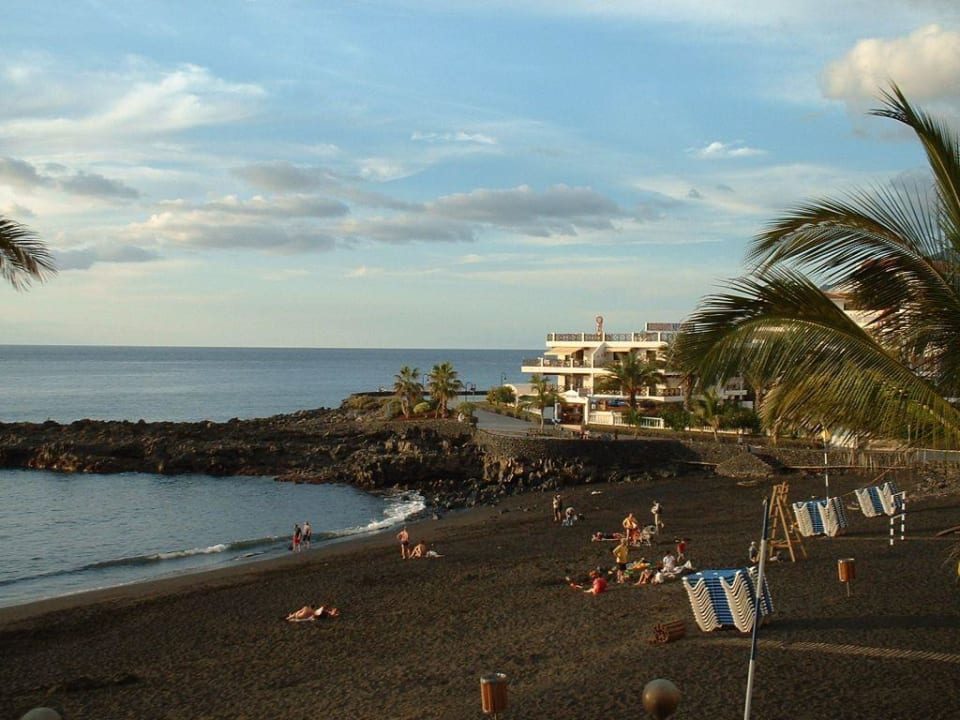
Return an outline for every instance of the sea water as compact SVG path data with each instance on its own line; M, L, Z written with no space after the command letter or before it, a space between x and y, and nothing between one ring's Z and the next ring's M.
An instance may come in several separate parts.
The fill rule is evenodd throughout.
M312 523L314 546L387 528L425 507L420 495L408 494L382 497L366 494L350 486L279 483L268 478L252 477L216 478L202 475L162 476L148 474L74 475L25 470L0 472L0 605L11 605L61 595L288 554L295 524Z
M526 381L519 371L522 359L539 351L509 350L381 349L141 348L78 346L0 346L0 422L70 422L80 419L171 421L225 420L268 416L321 407L336 407L351 393L391 388L401 367L408 366L426 376L434 365L450 362L464 384L482 391L506 382Z
M188 573L287 553L294 523L312 522L315 544L387 529L423 508L423 499L414 494L386 497L370 495L349 486L278 483L269 478L152 475L148 474L83 475L0 469L0 606L176 574ZM351 393L391 387L401 366L417 367L425 375L436 363L451 362L463 381L483 391L501 383L521 381L520 360L537 351L503 350L362 350L151 348L0 346L0 422L69 422L85 418L116 420L187 421L261 417L320 407L335 407Z

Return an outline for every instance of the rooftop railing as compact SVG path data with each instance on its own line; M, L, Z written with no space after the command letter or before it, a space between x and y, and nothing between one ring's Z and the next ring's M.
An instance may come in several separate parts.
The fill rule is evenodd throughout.
M600 342L656 342L665 343L670 341L676 333L672 331L639 331L641 332L618 333L605 333L601 334L593 333L565 333L555 332L547 334L547 343L558 343L562 342L571 343Z

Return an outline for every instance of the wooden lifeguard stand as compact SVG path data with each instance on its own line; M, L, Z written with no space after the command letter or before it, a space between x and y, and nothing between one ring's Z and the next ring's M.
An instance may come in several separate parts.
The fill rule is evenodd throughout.
M801 550L805 559L808 555L803 543L801 534L793 520L788 504L789 483L785 482L773 486L769 508L770 532L767 544L771 558L781 549L787 549L791 562L796 562L795 546Z

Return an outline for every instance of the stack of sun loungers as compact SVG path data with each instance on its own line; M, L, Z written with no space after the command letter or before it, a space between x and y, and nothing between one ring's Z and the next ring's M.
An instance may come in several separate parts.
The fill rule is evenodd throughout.
M875 517L881 514L892 516L900 511L901 504L898 487L892 482L886 482L878 486L871 486L855 490L857 498L864 516L869 517Z
M701 630L708 632L731 625L742 632L750 632L753 628L756 599L757 568L736 568L723 570L707 570L683 577L682 581L689 597L694 617ZM764 590L761 602L761 613L766 616L774 611L768 585L764 578Z
M813 500L797 502L792 505L798 528L802 536L820 535L835 536L848 525L846 515L840 498L835 497L824 500Z

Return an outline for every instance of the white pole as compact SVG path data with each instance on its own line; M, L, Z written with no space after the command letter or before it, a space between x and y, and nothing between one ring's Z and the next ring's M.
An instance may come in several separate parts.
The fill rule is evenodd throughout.
M744 712L744 720L749 720L751 712L753 683L755 672L755 665L759 627L761 619L764 582L764 573L767 550L768 523L769 519L768 506L768 501L765 497L763 504L763 515L762 534L760 548L760 556L755 595L756 596L754 618L751 641L751 651L748 670L748 674Z
M829 434L825 427L822 432L823 443L824 463L825 493L825 499L829 500L830 496L829 485L828 458L828 446Z
M901 512L900 539L902 543L905 538L905 522L907 509L906 492L901 492Z

